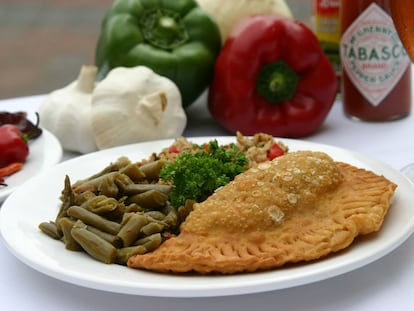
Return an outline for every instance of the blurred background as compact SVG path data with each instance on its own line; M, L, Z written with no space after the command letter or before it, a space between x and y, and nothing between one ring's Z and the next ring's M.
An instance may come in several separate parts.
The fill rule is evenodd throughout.
M112 3L113 0L0 0L0 99L49 93L54 90L65 86L76 78L82 65L94 63L95 46L100 32L101 23L106 11ZM295 17L308 23L311 12L311 0L288 0L287 2Z
M92 64L94 60L94 52L97 39L99 35L101 20L113 0L0 0L0 99L47 93L68 83L76 78L82 64Z

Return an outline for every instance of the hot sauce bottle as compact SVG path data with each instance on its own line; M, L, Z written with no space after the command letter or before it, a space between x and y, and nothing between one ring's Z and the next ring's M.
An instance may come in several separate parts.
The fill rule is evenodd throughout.
M369 121L386 121L398 119L406 116L410 113L411 103L411 64L408 56L399 38L390 15L389 0L341 0L340 16L341 28L340 54L342 66L342 96L345 114L354 119Z

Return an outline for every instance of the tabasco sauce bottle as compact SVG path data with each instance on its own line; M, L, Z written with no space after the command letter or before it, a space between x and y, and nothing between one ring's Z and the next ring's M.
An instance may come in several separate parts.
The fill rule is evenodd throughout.
M340 16L341 30L340 53L342 68L342 96L345 114L356 119L368 121L385 121L398 119L408 115L411 107L411 63L395 29L390 14L389 0L341 0Z

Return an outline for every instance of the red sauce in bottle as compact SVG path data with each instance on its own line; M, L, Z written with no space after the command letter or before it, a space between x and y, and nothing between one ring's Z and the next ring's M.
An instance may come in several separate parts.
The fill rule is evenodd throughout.
M383 121L399 119L409 114L411 106L411 64L395 30L390 15L389 0L341 0L341 11L340 15L341 25L341 47L340 45L342 68L342 94L345 114L356 119L368 121Z
M391 0L390 3L391 11L391 15L393 18L395 26L404 45L406 50L410 57L412 62L414 62L414 18L413 14L414 10L414 0Z

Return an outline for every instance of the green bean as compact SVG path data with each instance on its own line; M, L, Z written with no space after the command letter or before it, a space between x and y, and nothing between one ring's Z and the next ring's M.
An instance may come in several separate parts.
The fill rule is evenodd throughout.
M196 202L196 201L188 199L187 199L184 205L179 207L177 210L178 222L180 223L184 221L189 214L193 209L193 207Z
M156 160L158 161L149 162L141 166L140 168L144 173L146 178L151 180L155 180L159 178L159 174L162 168L167 161L165 160Z
M71 231L75 223L75 221L70 219L67 217L61 217L58 222L61 229L63 233L63 240L66 249L74 251L80 251L82 248L72 236Z
M116 248L108 242L101 238L95 234L87 230L86 228L74 226L71 232L73 237L82 247L90 256L102 262L109 264L115 262L117 254Z
M89 199L82 204L81 207L99 215L102 215L112 211L116 209L118 205L118 201L116 199L108 197L103 195L99 195Z
M137 238L139 236L141 228L147 224L148 222L147 218L142 214L136 213L131 215L130 215L127 220L123 224L117 235L119 237L120 237L123 242L123 246L126 247L130 246Z
M133 246L117 249L116 262L117 263L122 265L126 265L130 257L139 254L143 254L147 252L147 250L144 246L140 245L138 246Z
M100 177L99 183L97 185L96 192L99 194L104 195L108 197L113 197L111 198L118 196L119 192L119 187L115 181L119 173L115 172L105 175Z
M118 173L114 176L114 182L118 187L121 193L122 191L123 193L123 189L129 185L134 183L131 179L131 178L124 174Z
M127 204L135 203L144 208L145 209L158 209L164 207L168 199L168 195L165 194L161 192L154 190L150 190L142 193L136 194L127 198L126 201Z
M126 221L127 223L128 221L135 213L136 212L128 212L124 214L122 218L121 224L121 228L124 224L125 226ZM141 212L140 214L142 214Z
M151 235L140 239L135 242L134 245L139 245L143 246L148 250L146 251L151 251L158 247L162 242L162 237L160 233L156 233Z
M50 221L51 222L43 222L39 224L39 228L41 231L49 236L54 239L59 240L61 239L63 235L62 232L57 226L54 222Z
M82 220L85 224L93 226L105 232L110 233L115 235L119 232L120 228L120 224L116 222L108 220L101 216L95 214L85 209L78 206L71 206L67 211L68 215L75 218Z
M62 203L60 209L57 215L55 220L55 224L59 227L58 223L58 219L67 215L67 209L74 204L74 194L72 190L71 184L69 176L65 175L64 185L64 189L62 192L62 199L61 197Z
M171 190L173 188L169 185L159 184L129 184L123 189L124 193L124 195L132 195L142 193L151 190L156 190L162 193L168 194Z
M131 203L125 206L125 213L138 212L143 212L144 210L145 209L141 207L135 203Z
M120 191L119 192L120 187L122 190L126 185L134 183L127 175L121 174L116 171L115 172L111 172L86 181L82 183L76 183L73 187L73 191L76 193L81 193L86 191L90 191L101 194L111 197L116 197Z
M74 197L74 204L71 205L81 205L85 202L93 198L94 197L96 197L96 195L94 192L90 191L86 191L79 194L76 194Z
M166 205L163 209L163 213L166 215L164 219L163 220L170 228L175 227L176 227L178 223L178 219L177 210L170 204L166 204Z
M113 245L114 247L118 248L122 247L123 243L120 237L117 236L103 231L99 229L92 226L87 226L86 229L91 232L95 234L106 241Z
M102 170L99 172L85 179L77 181L73 186L76 188L80 185L85 183L88 181L92 180L109 173L112 172L118 171L124 167L132 163L131 162L127 157L119 157L116 162L111 163Z
M146 236L152 235L152 234L161 232L166 226L164 223L152 221L142 227L140 231Z
M166 216L165 214L160 211L146 211L144 214L148 217L150 217L154 219L155 220L162 221Z
M81 207L86 209L96 214L101 215L109 219L117 219L121 217L125 212L125 207L123 203L119 202L115 199L103 195L99 195L91 198L87 201L82 204Z
M139 240L136 242L135 246L121 248L117 250L117 254L116 263L126 265L128 260L130 257L138 254L142 254L146 253L155 249L160 245L162 241L161 234L157 233Z
M136 163L132 163L120 169L119 172L128 176L132 181L136 182L145 178L145 174L139 167Z
M73 226L73 228L85 228L85 230L88 226L81 220L76 220Z
M117 186L113 184L113 180L114 174L117 172L111 172L104 175L101 175L95 178L86 180L87 181L80 182L76 182L72 187L74 192L78 194L80 194L86 191L88 191L92 192L96 194L98 190L99 187L101 187L101 183L105 180L111 180L113 185ZM116 186L116 190L118 191L118 189Z
M118 248L122 247L122 240L117 236L103 231L97 228L90 225L86 225L85 223L80 220L77 220L74 225L75 228L84 228L100 237L101 238L106 241L113 245L114 247Z

